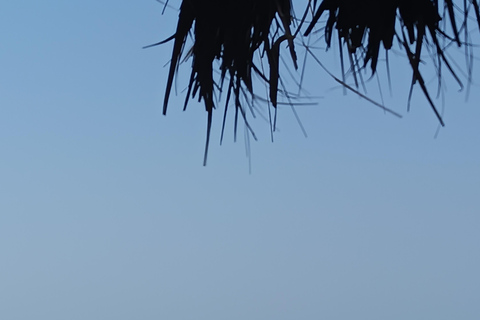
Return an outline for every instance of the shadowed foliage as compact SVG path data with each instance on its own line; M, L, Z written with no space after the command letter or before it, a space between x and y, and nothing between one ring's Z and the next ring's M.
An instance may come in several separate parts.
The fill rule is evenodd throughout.
M208 116L205 158L206 163L212 118L212 113L215 106L215 89L222 91L225 79L228 74L226 109L233 91L236 112L241 114L245 120L245 112L240 101L243 86L249 92L253 94L252 73L257 72L268 84L270 88L270 101L276 107L279 72L279 47L281 42L287 41L291 49L290 52L296 65L296 60L292 35L290 29L291 17L291 4L289 0L185 0L181 4L176 33L171 39L174 43L163 109L165 115L174 77L183 53L185 43L189 32L193 27L194 39L193 46L186 55L192 57L192 68L185 103L185 108L190 97L197 97L204 102ZM269 75L264 75L253 62L254 53L261 48L266 56L270 69ZM220 78L215 82L213 66L214 60L220 60ZM276 17L276 25L272 30L272 23Z
M242 100L247 94L254 95L253 73L257 74L269 88L269 101L273 107L277 107L280 76L279 68L280 54L280 45L285 42L294 67L298 68L294 42L299 32L291 32L291 22L295 21L290 0L182 0L175 34L158 45L173 39L174 43L162 113L166 114L170 94L174 78L180 63L183 59L192 58L191 73L185 100L185 109L190 98L203 100L207 113L207 137L204 163L206 163L212 120L212 113L218 101L218 94L226 91L225 116L231 99L235 108L235 129L239 114L249 128ZM355 83L358 88L357 73L369 65L373 76L376 71L381 47L388 53L396 40L404 51L412 70L411 94L414 85L418 84L440 122L444 126L443 119L432 101L420 69L423 51L427 48L428 54L433 56L439 79L443 64L463 88L462 82L444 53L451 45L471 47L469 24L472 19L480 28L480 14L477 0L376 0L309 0L303 18L298 20L298 29L305 25L304 38L323 28L327 48L331 45L333 36L337 35L339 39L342 70L344 53L348 56ZM268 64L268 72L254 62L256 51L261 61L266 60ZM193 45L184 52L190 34L193 38ZM346 87L358 93L344 82L340 81ZM471 64L468 72L471 81ZM326 12L329 17L321 20Z
M454 42L457 46L470 45L468 37L469 32L468 27L469 11L473 9L480 28L480 15L477 1L462 1L463 8L455 5L453 0L445 0L443 4L442 17L439 12L439 1L430 0L325 0L320 3L310 24L306 31L305 36L310 34L322 15L328 11L329 16L325 26L325 37L327 46L330 46L333 32L336 28L339 37L347 48L347 53L350 57L351 67L354 71L360 69L355 62L359 60L356 54L360 51L360 55L364 57L364 67L370 62L372 73L376 72L377 65L381 44L387 50L391 50L395 37L405 51L413 72L412 86L418 83L443 127L444 123L430 96L419 68L422 57L422 51L426 45L433 47L429 52L434 52L439 77L441 77L441 67L443 63L462 87L463 85L444 53L446 46L440 45L439 38L446 39L449 43ZM440 26L441 20L449 21L451 35L449 36L445 25ZM456 15L461 15L461 24L457 23ZM463 29L464 39L460 39L460 33ZM317 8L317 1L313 1L313 6ZM401 28L396 28L397 21ZM341 56L343 66L343 53Z

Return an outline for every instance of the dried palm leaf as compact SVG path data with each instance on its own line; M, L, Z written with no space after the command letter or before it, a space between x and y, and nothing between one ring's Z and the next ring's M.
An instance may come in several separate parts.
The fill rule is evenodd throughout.
M290 28L292 17L291 0L183 0L180 9L176 32L169 40L174 40L174 44L168 77L163 109L165 115L174 78L181 60L188 35L193 28L194 40L193 47L189 50L192 60L192 69L185 102L185 107L191 97L196 97L204 102L208 116L207 125L207 136L204 163L206 163L212 120L212 115L216 102L214 98L216 88L222 90L224 80L228 76L227 97L227 108L232 92L234 97L236 111L245 116L245 112L240 102L242 88L253 94L252 72L258 72L270 88L270 100L274 107L277 105L277 97L279 77L279 64L280 44L286 40L290 49L290 53L296 68L296 59L292 34ZM253 64L254 53L261 49L267 59L270 69L269 76L261 74L260 69ZM220 75L219 79L214 79L214 60L220 60Z
M453 0L443 0L444 10L440 16L438 0L324 0L319 5L305 33L305 37L310 34L322 15L328 10L329 16L325 24L325 37L327 46L331 45L332 35L335 29L347 48L352 62L352 70L359 70L355 63L358 59L355 55L360 51L364 58L364 68L369 62L373 75L376 71L380 49L382 45L387 50L391 49L395 37L405 50L413 72L412 86L418 83L441 124L445 124L431 98L419 68L423 46L431 46L438 62L438 69L443 63L461 86L463 85L444 53L445 48L440 45L439 37L455 42L459 47L463 44L468 45L468 30L466 26L472 6L480 29L480 12L477 0L463 1L463 9L455 5ZM439 23L442 19L450 21L451 37L445 30L441 28ZM462 24L458 25L455 11L461 13L463 18ZM465 39L461 39L459 30L465 30ZM396 27L397 20L400 25L400 31ZM317 8L317 1L315 0L312 5ZM364 40L368 35L368 41Z
M174 42L162 113L166 114L173 81L182 59L191 58L192 66L184 107L185 109L191 97L203 101L207 112L207 134L204 163L206 163L212 120L212 114L217 102L216 93L226 90L225 116L231 100L235 108L235 132L237 125L237 119L240 114L250 130L241 100L247 93L254 95L252 74L256 73L269 86L269 101L275 108L278 103L277 97L281 81L279 69L280 45L286 41L295 69L297 65L294 41L310 10L314 13L304 35L309 36L324 14L328 12L324 30L327 47L331 45L335 30L346 48L357 87L356 71L370 65L372 75L376 72L381 46L388 52L396 40L405 52L412 69L411 93L414 85L418 84L442 125L443 120L431 98L420 69L423 53L427 51L435 55L435 65L438 69L438 77L442 78L441 69L444 65L462 87L462 83L444 52L452 44L470 48L468 21L472 12L480 29L480 12L478 0L464 0L461 5L452 0L416 0L308 0L308 6L296 32L292 34L290 26L293 19L291 0L182 0L175 35L158 44L173 40ZM260 53L261 58L268 62L269 69L268 74L253 62L255 53ZM193 33L193 46L184 54L188 36ZM346 87L361 95L358 91L337 79ZM363 58L363 66L358 66L358 61ZM341 49L340 54L343 69L343 53ZM471 66L468 74L471 81Z

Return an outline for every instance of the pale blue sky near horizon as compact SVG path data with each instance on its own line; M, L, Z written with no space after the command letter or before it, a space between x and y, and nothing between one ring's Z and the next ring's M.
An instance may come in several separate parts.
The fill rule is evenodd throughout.
M338 84L310 60L304 86L316 104L296 107L308 135L305 139L289 107L280 107L275 143L270 142L268 123L260 118L251 121L260 141L251 141L251 174L245 153L243 127L235 144L230 120L223 145L218 145L223 107L216 111L207 167L202 167L206 119L203 105L192 102L185 113L181 110L189 62L183 63L166 118L160 115L172 43L144 50L144 46L163 40L174 32L177 12L170 8L162 15L163 6L155 1L97 1L69 2L20 0L0 4L0 151L0 319L37 319L174 319L478 319L480 315L480 125L478 61L468 101L447 74L444 110L446 126L435 136L439 122L416 87L411 112L405 112L411 71L400 53L391 55L393 91L390 97L384 68L379 70L386 105L404 116L399 120L350 93L344 96ZM336 75L340 73L333 49L316 51ZM375 77L368 82L370 96L379 100ZM480 43L479 32L473 34L473 42ZM462 65L462 54L452 55ZM429 84L434 84L434 76L430 73Z

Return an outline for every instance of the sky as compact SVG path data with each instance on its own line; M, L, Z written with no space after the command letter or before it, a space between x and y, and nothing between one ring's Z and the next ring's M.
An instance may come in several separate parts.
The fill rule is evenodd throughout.
M112 319L233 319L478 319L480 315L480 232L480 119L478 78L473 81L468 99L447 74L444 99L434 100L444 112L445 127L436 135L439 123L417 87L414 91L410 113L406 107L411 74L406 61L398 49L391 57L392 93L388 92L385 68L378 69L385 105L404 116L400 120L351 93L344 95L341 87L310 59L304 80L305 105L295 107L309 137L305 137L288 105L278 109L278 129L271 143L268 123L260 117L251 121L259 141L250 141L250 160L246 155L243 127L239 128L239 141L233 142L233 123L230 118L223 146L219 145L222 108L215 113L208 164L203 166L206 118L203 105L192 102L184 113L181 105L189 71L189 61L182 65L166 118L161 111L172 43L149 49L141 48L169 37L174 32L177 12L154 1L40 1L4 1L0 6L0 218L0 318L9 320ZM317 53L333 73L340 76L336 49L325 50L320 34L313 35ZM376 77L367 82L369 97L380 100ZM452 51L452 59L462 65L463 54ZM434 85L435 77L430 72L429 83ZM426 58L425 71L432 62Z

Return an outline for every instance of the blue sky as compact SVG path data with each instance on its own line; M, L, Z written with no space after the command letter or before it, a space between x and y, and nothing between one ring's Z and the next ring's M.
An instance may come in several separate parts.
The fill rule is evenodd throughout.
M388 94L384 69L379 69L386 105L403 115L402 120L388 115L353 94L344 96L340 87L316 65L310 62L304 86L316 104L296 108L309 137L305 139L289 107L280 107L275 143L271 143L267 123L260 118L252 122L260 141L251 143L251 175L241 128L238 141L233 143L232 126L228 126L223 146L218 146L222 111L215 113L208 167L202 166L206 118L203 106L192 102L186 112L180 111L189 63L182 66L167 117L160 115L171 44L146 50L141 48L173 34L177 13L172 9L161 15L163 6L155 1L98 1L68 2L7 1L0 6L2 41L0 45L0 284L0 315L2 319L243 319L479 319L480 221L480 131L479 88L475 78L468 101L447 75L444 107L446 127L434 138L439 123L417 88L410 113L405 112L410 74L406 60L392 54L393 94ZM335 74L340 75L334 49L316 51ZM370 96L379 100L375 79L368 83ZM460 64L463 55L452 54Z

